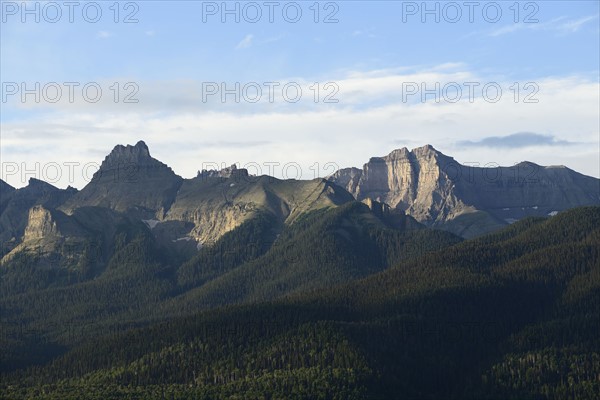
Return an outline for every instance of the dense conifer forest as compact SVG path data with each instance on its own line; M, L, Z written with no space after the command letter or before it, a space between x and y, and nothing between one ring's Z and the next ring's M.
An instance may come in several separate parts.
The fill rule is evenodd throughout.
M40 279L43 290L11 283L14 292L2 291L2 398L71 399L232 399L373 399L396 398L423 399L592 399L600 397L600 246L600 207L578 208L550 218L526 218L497 233L462 242L453 235L427 229L395 230L386 227L361 203L353 203L334 210L307 216L304 220L280 231L267 216L254 219L179 265L169 265L169 258L144 230L123 232L115 245L116 250L105 271L95 279L56 287L42 283L47 277L23 268L23 276L3 270L3 284Z

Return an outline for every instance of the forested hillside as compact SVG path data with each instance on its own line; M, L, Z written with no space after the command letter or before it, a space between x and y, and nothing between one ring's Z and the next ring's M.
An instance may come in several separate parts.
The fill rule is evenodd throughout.
M179 399L204 398L380 399L384 398L507 399L596 399L600 394L600 316L597 311L600 301L600 207L574 209L547 219L526 219L496 233L431 252L413 252L410 256L386 259L378 272L361 279L309 291L289 291L285 296L265 302L228 306L164 320L127 330L115 326L101 336L88 336L46 364L5 372L2 378L2 398L74 399L79 398ZM348 206L327 218L317 217L325 226L313 225L317 230L341 230L337 240L353 240L361 235L344 219L355 220L362 213L360 206ZM161 270L153 272L168 282L201 282L203 274L171 275ZM255 249L243 255L248 261L241 271L263 257L267 263L278 251ZM197 257L186 268L192 272L206 263ZM151 260L139 261L139 271L153 271ZM366 235L376 243L391 243L366 229ZM268 233L266 220L252 228ZM156 297L169 296L169 289L157 290ZM136 239L128 245L136 248L144 244ZM199 301L197 293L183 303ZM387 245L374 245L372 255ZM226 268L221 279L237 269ZM311 229L300 224L294 230ZM354 271L341 265L339 271ZM243 282L228 278L222 282ZM319 249L309 257L318 257Z
M457 243L460 239L449 233L422 229L420 225L407 216L403 229L390 228L364 204L353 202L335 209L309 213L292 225L283 225L270 213L261 213L221 237L214 245L203 247L192 256L185 257L170 246L163 246L149 228L141 222L119 221L114 232L101 241L103 252L91 252L97 256L83 257L77 265L54 268L43 267L39 254L21 253L0 268L2 293L0 300L3 328L0 345L3 371L46 362L80 343L92 338L163 320L229 304L275 299L294 292L321 288L378 272L402 260Z

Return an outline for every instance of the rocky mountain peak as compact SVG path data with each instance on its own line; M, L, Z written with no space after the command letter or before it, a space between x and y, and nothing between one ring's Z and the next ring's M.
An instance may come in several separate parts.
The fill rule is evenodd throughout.
M167 177L177 177L170 167L151 156L148 147L144 141L139 141L134 145L117 145L113 149L105 158L98 171L94 174L93 181L97 181L100 179L116 181L121 181L129 183L142 180L149 177L156 177L160 176Z
M429 144L425 144L424 146L418 147L414 149L413 148L413 153L438 153L438 152L433 146Z
M446 158L448 157L437 150L431 145L427 144L427 145L413 149L411 153L417 158L436 159Z
M138 148L142 148L149 152L148 146L146 144L143 140L139 140L134 147Z
M408 158L410 155L410 151L405 147L401 147L403 148L393 150L387 157L396 159L401 158Z
M32 177L32 178L29 179L28 184L31 188L38 187L43 187L52 186L47 183L41 180Z
M115 146L109 155L105 159L101 168L104 167L113 166L119 164L125 164L129 163L134 164L147 164L155 160L150 156L149 148L144 141L138 141L136 145L125 145L127 146L119 145Z
M94 175L90 183L74 195L72 199L61 206L61 210L69 214L76 208L86 206L100 206L119 211L129 211L136 215L146 218L161 218L173 202L178 189L183 179L174 173L170 167L151 156L148 147L142 140L133 145L117 145L104 160L99 169Z
M198 171L197 178L220 178L243 177L248 177L248 173L247 169L239 168L234 164L229 167L224 168L219 171L217 170L206 170Z
M60 192L61 190L50 184L41 180L31 177L28 182L28 185L24 188L27 193L32 196L41 196L56 192Z
M369 162L387 162L397 160L410 160L414 161L417 159L425 158L426 159L439 159L445 156L431 145L428 144L423 146L415 148L411 150L405 147L391 151L387 156L381 157L372 157Z

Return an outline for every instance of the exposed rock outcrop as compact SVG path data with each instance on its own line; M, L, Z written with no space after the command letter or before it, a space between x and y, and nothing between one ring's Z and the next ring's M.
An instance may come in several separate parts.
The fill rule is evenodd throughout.
M25 241L39 239L52 236L58 236L59 232L56 223L53 219L50 211L46 209L42 206L38 205L30 209L27 226L26 226L23 239Z
M215 170L206 170L198 171L197 177L200 178L245 178L249 176L247 169L242 168L238 169L236 165L234 163L229 167L227 167L219 171Z
M70 187L64 190L37 179L31 178L27 186L22 188L11 190L9 185L3 186L2 193L0 200L0 257L9 252L19 244L22 240L28 221L30 209L36 205L40 205L47 209L54 209L70 199L77 193L76 189Z
M296 181L280 180L269 176L253 177L249 179L222 179L215 176L211 178L202 176L189 180L185 180L178 193L176 200L165 217L168 221L183 221L193 223L194 227L189 233L190 237L203 244L213 243L225 233L234 229L259 212L266 212L273 215L282 223L291 223L302 214L318 209L332 207L353 200L352 196L344 190L328 181L321 179L309 181Z
M579 206L600 204L599 180L583 175L564 167L544 167L525 162L511 167L483 168L462 165L427 144L411 151L405 148L395 150L386 156L371 158L362 169L348 168L337 171L327 178L347 189L357 200L370 199L389 204L393 208L404 211L426 225L443 228L466 237L472 237L495 229L529 215L546 216L553 212Z

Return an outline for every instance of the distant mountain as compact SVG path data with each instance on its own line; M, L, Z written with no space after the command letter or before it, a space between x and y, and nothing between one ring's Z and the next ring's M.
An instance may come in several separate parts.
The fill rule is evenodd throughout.
M277 216L280 221L289 223L302 213L321 208L334 206L354 200L346 191L323 179L309 181L281 180L267 176L249 176L247 170L233 166L220 171L201 171L194 179L184 179L175 174L168 166L151 157L148 146L141 140L134 146L117 145L106 158L88 185L58 208L69 214L79 207L96 206L107 208L143 219L153 228L162 223L176 221L192 225L177 225L183 229L171 230L175 239L187 237L201 244L213 243L226 232L233 229L260 211L267 211Z
M405 148L395 150L383 157L373 157L361 169L353 168L342 169L329 176L329 180L345 188L359 201L368 198L389 204L393 208L404 211L426 225L448 230L464 237L471 237L495 230L527 216L546 216L575 207L600 204L600 180L580 174L565 167L545 167L525 161L512 167L484 168L459 164L452 158L427 145L410 151Z
M171 168L150 156L149 149L143 141L139 141L135 146L116 146L104 160L99 169L93 176L91 181L75 196L60 207L68 214L78 207L91 206L97 206L109 208L116 211L132 213L142 218L162 218L174 200L183 179L174 173Z

